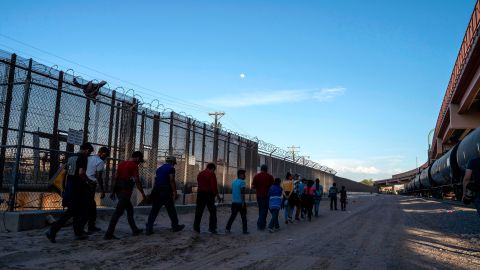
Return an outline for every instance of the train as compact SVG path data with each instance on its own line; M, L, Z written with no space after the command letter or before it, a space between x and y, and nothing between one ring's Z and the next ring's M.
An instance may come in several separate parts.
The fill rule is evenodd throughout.
M404 193L418 195L428 197L444 198L445 196L449 196L457 200L461 200L463 193L463 178L468 162L472 159L480 157L480 128L476 128L466 136L463 140L458 143L442 156L427 167L419 171L405 186Z

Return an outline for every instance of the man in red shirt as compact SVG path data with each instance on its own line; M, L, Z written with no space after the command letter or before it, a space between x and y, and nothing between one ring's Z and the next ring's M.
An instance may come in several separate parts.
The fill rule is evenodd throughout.
M135 236L140 234L143 230L136 226L133 214L133 206L130 200L135 184L142 195L144 201L146 197L139 177L139 164L144 162L143 153L139 151L135 151L129 160L121 162L118 166L117 172L112 185L114 189L110 197L114 200L116 195L119 201L118 202L115 211L112 216L108 229L104 237L105 240L118 239L114 234L115 227L119 219L123 214L126 209L127 215L128 222L132 230L132 234Z
M256 194L259 212L259 215L257 223L257 230L265 230L266 226L266 222L269 206L268 191L270 187L274 182L273 176L268 173L268 168L265 164L261 166L261 172L254 176L252 184L252 188L256 189Z
M203 213L205 206L207 207L210 215L209 218L209 232L215 234L217 233L217 221L215 201L215 197L217 197L218 201L221 201L218 191L217 186L217 181L215 173L216 167L215 163L209 163L206 169L199 173L197 177L198 188L197 193L197 198L195 215L194 224L194 231L200 234L200 225Z

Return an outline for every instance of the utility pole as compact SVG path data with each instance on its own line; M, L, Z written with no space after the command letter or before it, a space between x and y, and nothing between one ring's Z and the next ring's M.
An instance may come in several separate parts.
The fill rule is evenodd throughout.
M213 158L212 162L217 163L218 155L218 141L220 124L219 121L225 114L225 112L212 112L208 115L214 117L214 125L213 123L214 133Z
M295 154L299 152L300 147L293 145L291 147L287 147L290 151L292 154L293 163L294 169L294 173L296 173L296 163Z
M287 147L290 151L292 154L292 158L295 163L295 153L301 152L299 151L300 147L293 145L291 147Z

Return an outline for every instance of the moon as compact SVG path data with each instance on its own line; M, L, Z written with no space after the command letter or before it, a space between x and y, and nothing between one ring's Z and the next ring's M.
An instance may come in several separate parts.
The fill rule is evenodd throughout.
M243 73L242 73L239 75L241 79L243 79L247 76Z

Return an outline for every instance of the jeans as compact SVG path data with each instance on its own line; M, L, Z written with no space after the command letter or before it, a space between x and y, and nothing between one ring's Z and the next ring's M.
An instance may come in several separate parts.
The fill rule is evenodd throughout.
M315 199L314 206L315 212L315 216L318 216L319 210L321 199Z
M292 218L293 213L294 205L291 205L288 201L285 203L284 210L285 221L287 221Z
M233 223L238 213L240 213L242 221L242 224L243 232L247 232L248 231L247 226L247 209L246 207L242 207L244 206L243 203L232 203L231 208L231 215L228 221L226 226L226 230L230 230Z
M274 229L272 228L278 229L280 228L278 218L280 209L270 209L270 212L272 216L268 226L269 229Z
M337 210L337 196L333 196L331 197L330 198L330 210L334 210L333 209Z
M152 199L152 207L148 217L148 220L146 226L146 231L152 231L154 223L162 206L165 206L166 209L171 222L172 229L177 227L179 222L175 206L173 195L171 191L166 190L164 191L160 191L156 192L156 193Z
M124 195L120 193L118 193L118 202L115 210L111 218L106 234L110 236L114 234L114 231L119 219L123 214L126 210L127 214L127 219L132 231L133 232L137 230L138 230L138 228L135 223L134 216L133 206L130 200L130 196Z
M268 197L257 197L258 208L259 210L259 215L257 223L257 228L261 230L265 229L266 225L266 221L268 213L269 201Z
M477 209L477 213L479 214L480 217L480 192L477 192L477 194L473 202L475 207Z
M210 214L209 221L209 230L216 230L217 226L217 221L215 201L215 195L210 192L197 192L197 198L195 215L194 226L194 230L198 232L200 231L200 225L204 209L206 206Z

